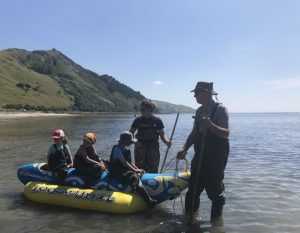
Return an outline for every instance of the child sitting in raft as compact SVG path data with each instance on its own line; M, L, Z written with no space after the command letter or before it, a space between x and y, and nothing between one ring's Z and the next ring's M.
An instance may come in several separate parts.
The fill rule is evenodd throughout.
M100 158L100 157L96 152L94 147L93 146L96 142L96 135L93 133L86 133L83 138L83 142L79 149L74 157L74 165L78 174L81 175L86 176L86 180L85 187L89 187L93 185L98 178L100 177L102 173L106 168L105 164L103 162Z
M133 138L133 134L128 131L124 131L120 136L120 139L118 140L118 144L113 146L112 151L110 157L110 173L111 177L121 182L132 186L135 191L142 197L151 210L158 203L150 197L143 186L142 182L140 181L139 174L145 172L144 170L137 167L132 163L131 152L126 148L138 140Z
M57 177L57 183L61 185L64 185L64 179L66 178L67 174L67 170L68 166L73 166L73 162L70 150L67 144L67 140L63 130L59 129L58 129L53 132L52 137L54 143L49 148L47 157L48 163L48 169L53 172L54 172Z

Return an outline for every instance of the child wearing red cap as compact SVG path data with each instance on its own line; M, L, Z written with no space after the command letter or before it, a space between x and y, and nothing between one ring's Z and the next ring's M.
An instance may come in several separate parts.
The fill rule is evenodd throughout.
M52 137L54 143L49 148L47 157L48 163L48 169L56 174L57 178L57 183L61 185L64 185L64 179L66 178L67 174L68 165L71 166L73 165L73 162L70 150L67 144L67 140L63 130L59 129L58 129L53 132Z

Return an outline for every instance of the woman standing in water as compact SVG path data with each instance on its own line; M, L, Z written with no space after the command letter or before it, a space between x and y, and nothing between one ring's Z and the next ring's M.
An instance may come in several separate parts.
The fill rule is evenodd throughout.
M136 166L144 170L148 173L158 173L159 162L160 160L159 141L159 137L169 148L171 145L171 143L164 131L164 125L161 119L153 115L153 111L155 110L155 105L149 100L143 100L140 104L140 108L141 116L137 117L134 121L131 127L130 131L133 135L137 129L136 139L137 137L138 141L135 145L134 155L135 161Z

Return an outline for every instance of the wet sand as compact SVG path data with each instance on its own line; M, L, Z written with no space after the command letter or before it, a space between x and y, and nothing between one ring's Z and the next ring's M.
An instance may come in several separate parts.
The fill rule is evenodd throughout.
M36 112L10 112L0 111L0 119L12 119L16 118L33 117L42 117L47 116L45 117L54 116L69 116L78 115L74 113L54 113Z
M60 116L64 117L69 116L67 117L74 116L85 116L85 115L89 116L96 115L130 115L134 116L135 114L131 112L81 112L77 111L61 112L50 112L30 111L18 111L12 110L10 111L4 110L0 108L0 120L3 119L15 119L19 118L38 117L60 117Z

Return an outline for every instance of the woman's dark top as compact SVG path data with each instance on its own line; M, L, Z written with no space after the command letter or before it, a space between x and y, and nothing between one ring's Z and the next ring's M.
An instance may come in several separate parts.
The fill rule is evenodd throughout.
M141 116L138 116L134 121L131 127L135 130L138 130L136 137L137 138L139 142L146 143L157 143L159 139L159 131L164 128L163 122L160 118L155 116L151 116L150 118L146 118Z

